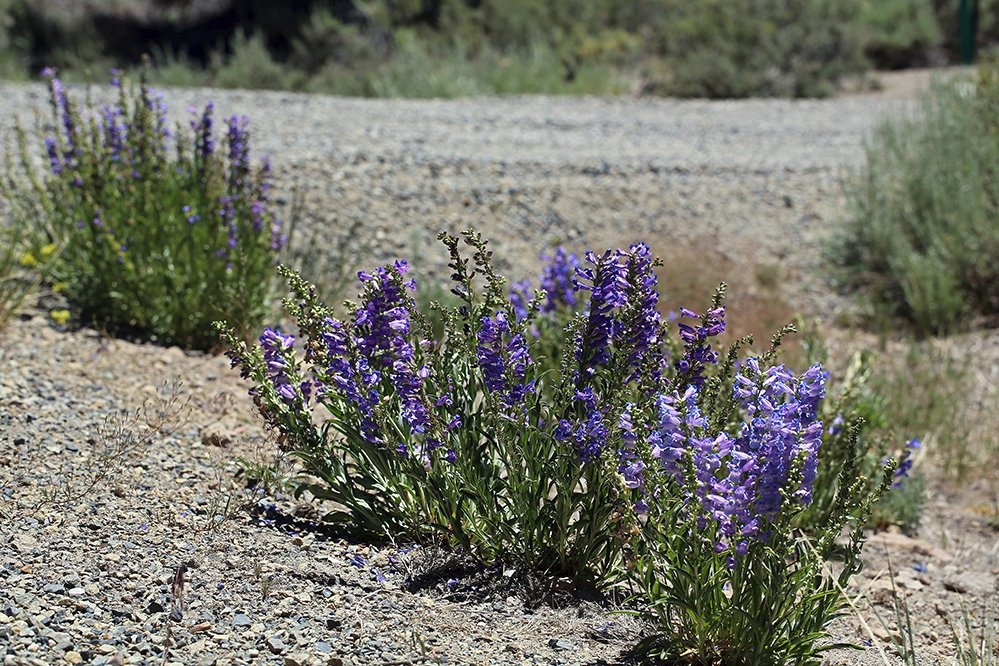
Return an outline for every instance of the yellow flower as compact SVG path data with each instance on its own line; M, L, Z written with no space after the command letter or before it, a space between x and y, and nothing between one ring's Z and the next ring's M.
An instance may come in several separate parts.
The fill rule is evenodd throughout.
M56 293L60 293L68 289L68 283L64 281L53 283L52 290Z
M38 262L33 253L32 254L30 251L23 254L20 259L20 263L22 266L29 267L36 266Z
M47 257L54 253L57 249L57 245L55 243L51 243L44 246L40 249L40 253L42 257Z
M54 309L50 311L50 317L56 324L61 326L66 324L70 317L70 312L65 309Z

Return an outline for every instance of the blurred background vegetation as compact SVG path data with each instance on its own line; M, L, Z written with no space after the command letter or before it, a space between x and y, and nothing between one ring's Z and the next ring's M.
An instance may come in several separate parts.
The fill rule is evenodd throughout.
M133 69L147 52L154 61L153 81L160 84L299 90L358 96L431 97L510 93L595 94L631 93L709 97L782 96L820 96L833 92L840 78L872 68L885 69L946 64L958 61L961 44L960 6L963 0L567 0L231 0L0 0L0 78L17 79L35 78L44 66L57 66L65 79L101 78L107 68ZM980 52L999 46L999 0L977 0L976 41Z

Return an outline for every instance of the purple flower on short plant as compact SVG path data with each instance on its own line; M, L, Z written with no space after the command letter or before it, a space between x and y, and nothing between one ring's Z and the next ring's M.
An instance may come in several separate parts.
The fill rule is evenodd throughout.
M311 385L308 381L302 382L296 386L291 376L295 369L294 350L295 337L291 335L285 335L274 329L266 328L259 340L267 370L268 378L285 403L290 405L294 405L310 397Z
M555 430L554 434L556 441L569 442L575 445L579 458L584 464L599 459L605 447L610 435L603 412L598 408L590 411L579 420L573 421L566 419L561 420Z
M526 396L534 389L534 380L526 381L527 368L533 364L523 332L513 330L511 326L506 312L501 311L492 317L482 317L481 327L477 335L478 341L476 352L479 365L482 369L487 389L498 394L504 406L511 407L523 404Z
M112 161L120 161L126 148L126 140L127 126L122 120L124 114L120 108L116 106L104 105L101 112L104 143Z
M704 369L706 365L715 364L718 360L718 352L712 349L709 340L725 331L725 306L721 306L708 310L703 316L686 308L681 308L678 326L679 334L684 344L684 353L674 364L675 368L688 383L701 387L705 380ZM684 318L700 321L693 325L684 321Z
M56 112L59 116L62 124L65 137L64 157L68 161L77 156L78 152L77 138L78 132L73 116L72 108L62 82L58 77L55 69L47 67L42 72L43 76L48 79L51 96Z
M912 455L921 447L921 441L917 438L912 438L906 444L905 449L902 455L894 475L894 481L892 485L893 488L900 488L904 483L905 479L909 477L914 463Z
M214 153L215 147L215 142L213 136L213 122L212 117L214 109L214 102L209 102L198 120L191 120L191 126L196 134L196 151L198 156L203 163L209 159Z
M46 149L49 159L51 172L55 175L60 175L63 170L62 160L58 152L58 146L56 140L52 137L46 137L45 142Z
M233 116L226 120L230 167L230 187L235 188L244 183L250 167L249 158L249 138L248 129L249 119L245 116Z
M627 267L618 261L619 252L608 250L598 257L590 250L586 254L587 268L577 268L574 283L576 290L590 291L589 313L577 347L577 358L581 372L580 381L585 383L595 372L596 368L607 364L610 359L612 342L619 331L620 324L615 317L615 309L627 305Z

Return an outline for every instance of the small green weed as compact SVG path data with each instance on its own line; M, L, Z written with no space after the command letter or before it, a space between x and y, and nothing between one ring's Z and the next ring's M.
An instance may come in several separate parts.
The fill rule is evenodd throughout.
M986 603L983 617L976 623L968 609L962 603L961 622L948 617L948 623L951 629L957 663L961 666L995 666L999 661L999 645L996 640L999 635L999 578L995 578L993 592ZM975 630L978 623L979 629Z

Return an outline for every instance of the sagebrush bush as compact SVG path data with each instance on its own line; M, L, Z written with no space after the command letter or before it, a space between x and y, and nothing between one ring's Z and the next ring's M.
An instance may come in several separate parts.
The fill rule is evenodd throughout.
M863 70L861 46L854 23L855 4L848 0L709 0L694 3L681 0L668 0L663 11L663 28L658 34L658 52L666 59L668 70L654 88L660 93L688 97L726 98L756 96L782 96L801 97L829 95L839 77Z
M219 142L211 103L190 121L190 132L169 126L163 98L142 83L136 88L114 79L118 101L96 108L78 107L53 71L48 73L53 133L43 140L48 172L40 174L34 169L26 133L20 132L22 177L8 177L4 194L11 204L15 223L32 230L41 244L53 243L58 249L57 258L47 270L49 280L61 284L79 320L163 343L203 349L218 346L211 322L226 317L242 333L260 326L271 305L273 266L286 234L271 202L270 166L265 160L259 169L251 165L247 117L230 117Z
M220 322L230 358L254 384L251 394L282 448L300 457L306 474L297 490L334 503L328 518L369 535L439 543L515 572L535 571L601 587L617 580L630 580L641 588L653 631L635 650L643 656L696 664L780 663L811 658L825 648L816 643L844 603L839 590L857 569L864 522L895 476L894 460L867 466L854 423L846 452L836 459L834 487L820 471L820 450L827 435L821 409L828 375L818 363L798 375L774 360L782 331L762 357L742 357L737 343L724 356L712 346L726 326L722 286L704 313L682 309L675 325L659 316L656 262L645 244L578 258L556 249L535 292L522 283L512 289L493 271L486 243L472 230L462 235L473 256L464 257L459 238L441 234L450 254L456 307L440 307L443 332L436 336L426 315L417 309L405 261L358 274L364 290L342 317L317 300L315 289L290 270L282 268L293 293L285 303L298 325L298 335L265 328L258 345L248 346ZM801 532L802 518L816 494L831 496L832 507ZM845 560L836 582L820 573L834 551ZM837 541L844 529L853 538L846 547Z
M995 223L999 209L999 123L995 121L999 97L999 65L982 64L974 86L965 81L935 86L924 98L919 116L884 121L866 147L866 164L845 181L848 209L840 237L832 249L847 285L860 288L872 301L871 312L886 312L906 319L922 335L942 335L968 328L977 322L994 322L999 308L999 227Z

